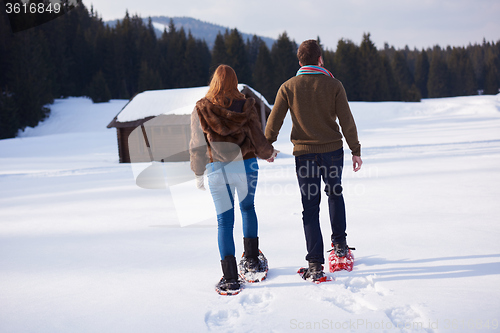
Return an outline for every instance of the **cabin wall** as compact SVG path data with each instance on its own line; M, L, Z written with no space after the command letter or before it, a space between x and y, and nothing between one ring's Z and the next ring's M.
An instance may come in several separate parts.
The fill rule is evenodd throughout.
M129 144L128 140L129 136L133 130L135 128L117 128L118 149L119 155L119 162L122 163L130 163Z
M120 163L136 163L156 161L172 162L185 161L189 161L189 145L191 133L189 124L182 125L146 126L141 125L135 128L118 128L118 142L120 159Z

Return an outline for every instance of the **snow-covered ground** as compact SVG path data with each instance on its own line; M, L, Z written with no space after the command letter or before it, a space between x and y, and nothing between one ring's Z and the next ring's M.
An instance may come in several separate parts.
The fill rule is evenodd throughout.
M287 119L276 147L283 152L273 165L261 160L256 204L261 247L270 263L268 280L248 286L237 296L223 297L216 294L214 286L221 276L217 246L215 220L181 227L170 190L147 190L136 186L131 165L118 163L115 129L106 129L107 125L127 101L117 100L103 104L93 104L83 97L55 101L50 118L35 128L26 130L17 138L0 141L0 332L327 332L332 331L369 332L456 332L499 331L500 311L500 187L500 95L425 100L420 103L350 103L358 126L364 162L362 170L355 174L351 170L347 153L344 185L348 219L348 242L355 247L356 264L352 272L329 273L336 281L316 285L302 280L295 271L305 264L305 245L301 222L301 206L289 140L290 123ZM326 199L321 212L326 249L329 231ZM235 236L238 254L242 251L241 218L237 216ZM196 211L197 204L188 193L184 199Z

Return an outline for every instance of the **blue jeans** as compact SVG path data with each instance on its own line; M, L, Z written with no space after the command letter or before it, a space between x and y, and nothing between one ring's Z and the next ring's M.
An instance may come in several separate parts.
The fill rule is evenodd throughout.
M235 255L235 248L233 235L234 221L234 199L235 193L237 193L242 216L243 234L244 238L256 238L258 235L258 223L254 205L254 200L258 176L258 165L256 159L252 159L243 161L240 166L232 164L228 168L225 163L218 162L210 163L207 167L208 174L207 175L209 187L216 209L218 225L218 243L221 260L230 255Z
M313 153L296 156L295 160L296 166L296 171L301 194L303 209L302 217L306 241L307 253L306 260L313 262L324 263L324 252L323 240L320 225L319 215L321 196L321 178L325 184L325 191L328 197L328 201L331 229L332 229L331 242L336 243L346 240L346 220L344 199L343 199L341 182L344 154L342 148L333 152L321 153Z

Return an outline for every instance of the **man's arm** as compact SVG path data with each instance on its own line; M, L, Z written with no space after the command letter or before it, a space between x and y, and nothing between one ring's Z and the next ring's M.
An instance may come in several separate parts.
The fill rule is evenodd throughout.
M284 120L289 108L288 100L284 91L283 85L281 86L277 94L276 98L275 103L268 119L267 124L265 130L265 136L267 140L271 143L276 141Z
M359 171L362 165L361 152L361 146L358 139L357 130L353 116L349 106L346 94L342 85L341 88L336 98L337 112L337 116L344 136L352 152L353 171L355 172Z
M359 142L358 137L356 125L350 109L345 91L342 85L337 93L336 100L336 111L343 134L354 156L361 156L361 146Z

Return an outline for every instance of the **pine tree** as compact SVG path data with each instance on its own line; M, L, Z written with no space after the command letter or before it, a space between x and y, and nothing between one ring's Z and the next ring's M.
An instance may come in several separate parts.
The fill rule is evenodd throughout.
M448 68L446 62L442 59L440 49L436 47L433 52L429 70L429 77L427 86L428 92L428 98L450 97L449 80L449 73Z
M343 83L348 99L353 101L357 101L361 100L361 92L359 60L359 47L349 40L340 39L338 42L335 54L335 71L332 73Z
M386 100L394 101L398 101L402 100L401 90L397 81L396 81L393 69L389 60L389 56L386 54L382 54L381 56L384 69L384 72L387 79L387 82L390 94L388 99Z
M189 30L186 44L186 48L184 58L183 56L184 61L183 63L185 79L186 79L185 84L187 86L196 86L198 82L198 76L200 73L202 64L200 63L198 55L198 51L196 41Z
M499 70L498 70L500 63L499 59L492 54L490 54L487 62L485 66L484 81L484 94L491 95L495 95L499 93L500 83L500 77L498 74Z
M152 23L151 17L148 18L148 23L146 27L142 27L139 39L139 44L140 42L139 48L142 53L141 56L142 60L147 62L150 66L154 65L158 58L157 39L155 29Z
M394 76L399 88L401 99L404 101L420 101L414 90L414 81L411 73L408 67L403 51L398 51L394 53L394 57L392 63L392 67L394 72Z
M407 91L406 96L406 101L411 102L420 102L422 98L420 91L416 86L414 83L413 83L409 90Z
M157 54L152 61L147 63L149 68L157 71L161 77L162 87L166 89L207 85L209 78L209 71L211 60L211 54L205 41L198 40L194 38L189 30L187 38L183 28L177 30L172 19L171 19L168 27L157 42Z
M15 136L19 128L18 116L11 89L13 88L9 86L8 76L7 73L10 66L10 60L13 56L12 47L14 40L14 35L11 30L5 9L4 2L0 2L0 85L0 139L11 138Z
M321 42L319 35L317 38L318 45L320 46L323 60L324 64L324 67L330 71L330 72L335 73L336 70L335 65L335 52L331 50L327 49L325 49Z
M427 54L425 50L421 50L423 51L418 55L415 68L415 86L419 89L420 93L423 98L427 98L428 96L427 85L429 73L429 68L430 66Z
M50 58L48 54L47 42L40 29L29 29L24 31L17 33L12 48L12 56L7 77L9 84L10 94L12 94L12 102L17 114L18 124L22 129L28 126L33 127L46 117L50 111L45 105L49 104L53 102L52 86L48 70L49 66L47 62Z
M114 82L118 92L119 90L119 98L126 98L134 93L131 84L130 73L133 69L134 62L132 58L131 32L131 20L128 11L126 11L126 15L122 21L118 21L113 31L113 56L114 60L112 64L114 76Z
M200 68L199 79L197 86L204 85L208 85L210 80L210 71L211 57L211 53L207 44L205 40L197 40L198 55L200 64Z
M360 46L361 90L361 97L363 101L380 101L389 100L391 95L389 89L388 83L381 57L374 44L370 39L370 34L363 34L363 40Z
M326 50L322 50L322 56L324 63L324 67L334 74L334 77L336 72L335 59L335 52L327 49Z
M252 86L254 86L253 77L253 73L255 69L255 64L257 60L258 55L261 44L264 43L261 38L254 35L251 40L247 39L246 45L246 49L248 66L251 76L247 82L246 83Z
M482 80L481 85L483 89L483 94L498 94L500 85L500 40L496 43L486 43L486 41L483 41L482 50L482 64L481 73Z
M483 78L485 61L484 52L484 46L476 44L474 45L469 45L467 48L467 52L471 60L474 69L474 73L476 78L476 85L480 93L484 88L484 76Z
M92 99L93 103L101 103L108 102L111 98L111 94L107 84L101 70L94 75L94 76L88 88L88 96Z
M158 42L158 49L159 59L157 60L158 64L158 71L160 76L162 80L162 88L171 88L173 85L171 72L170 54L169 32L176 29L173 21L171 18L170 20L169 28L164 30Z
M238 77L239 82L248 84L252 81L247 55L245 44L242 37L241 33L236 29L232 29L229 34L225 35L225 42L227 57L228 55L227 64L234 69Z
M216 37L212 51L212 57L211 66L215 71L215 68L221 64L227 64L228 62L228 57L225 43L225 39L223 35L219 32Z
M197 41L189 31L186 47L186 52L184 57L185 61L184 65L186 78L186 86L197 86L206 85L208 81L210 58L210 53L206 44L204 41Z
M143 61L141 65L139 76L138 89L138 93L148 90L153 90L162 88L162 81L160 76L158 72L151 69L146 61Z
M461 96L477 94L476 80L472 63L465 49L459 48L453 48L448 61L448 66L450 73L450 94L453 96Z
M179 31L173 30L169 30L168 46L169 46L167 53L168 55L167 60L170 66L170 71L172 79L172 84L171 88L180 88L187 87L187 77L184 71L184 65L186 50L187 40L185 32L182 26Z
M295 75L298 69L300 68L296 54L297 50L297 46L295 42L290 40L287 33L285 32L279 36L271 50L271 55L274 66L274 95L276 94L280 86L286 81Z
M254 88L262 94L266 99L266 100L272 104L274 103L276 91L273 79L274 77L274 67L271 56L270 52L266 44L263 41L260 46L254 68L253 75Z
M4 87L7 80L6 75L8 68L9 64L9 60L11 57L11 52L14 35L11 30L5 7L4 2L0 2L0 65L0 87Z
M19 128L21 128L18 117L18 110L15 103L12 93L0 89L0 139L12 138L16 136Z

